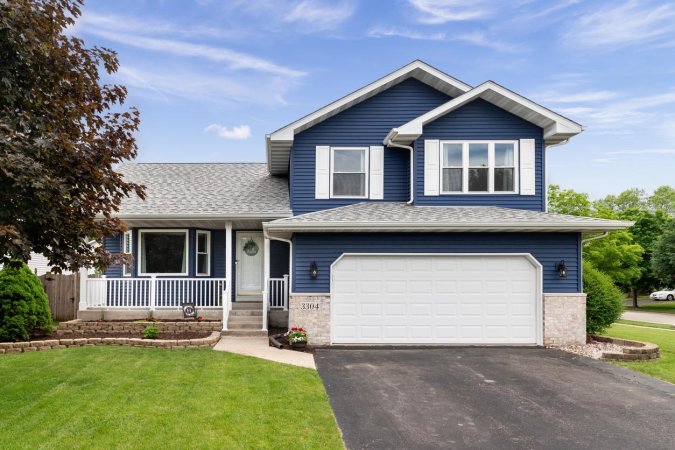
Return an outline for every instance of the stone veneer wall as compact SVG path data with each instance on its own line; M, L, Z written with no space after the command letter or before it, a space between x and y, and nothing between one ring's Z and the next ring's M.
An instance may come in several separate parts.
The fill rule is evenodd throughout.
M308 335L310 345L317 346L321 346L330 345L330 296L322 295L307 295L291 294L289 300L289 315L288 324L289 328L297 326L304 328ZM318 305L318 309L302 309L302 304L311 304Z
M556 347L571 345L583 345L586 341L586 294L580 293L563 293L559 294L545 293L543 296L543 314L544 318L543 337L545 346Z

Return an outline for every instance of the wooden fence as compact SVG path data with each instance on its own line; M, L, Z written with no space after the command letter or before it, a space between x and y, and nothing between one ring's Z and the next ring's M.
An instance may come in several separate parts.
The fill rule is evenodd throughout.
M64 321L75 319L77 315L79 296L79 273L66 275L58 274L46 274L39 277L46 292L49 300L49 304L53 320Z

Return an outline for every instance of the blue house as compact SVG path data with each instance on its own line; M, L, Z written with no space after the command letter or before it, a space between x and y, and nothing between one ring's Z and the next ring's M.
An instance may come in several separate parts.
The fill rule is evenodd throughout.
M415 61L266 136L267 164L126 164L118 168L127 179L147 185L147 199L130 198L121 205L118 215L130 231L106 240L108 250L133 255L133 265L111 267L103 277L83 280L80 317L145 317L151 309L155 317L175 317L183 303L194 303L204 317L222 319L225 334L264 334L269 324L304 327L315 345L348 344L448 344L561 345L585 342L585 301L581 277L582 234L627 228L631 223L546 213L546 162L547 148L563 144L583 130L581 125L491 81L472 87L421 61Z

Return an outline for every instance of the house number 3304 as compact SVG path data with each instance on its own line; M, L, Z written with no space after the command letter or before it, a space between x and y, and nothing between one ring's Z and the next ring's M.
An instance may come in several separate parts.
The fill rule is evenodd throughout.
M300 305L300 309L303 310L318 310L319 308L319 303L307 302L301 302Z

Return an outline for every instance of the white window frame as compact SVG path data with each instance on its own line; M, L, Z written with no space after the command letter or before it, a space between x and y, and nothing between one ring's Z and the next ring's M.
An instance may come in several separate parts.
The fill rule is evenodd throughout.
M133 235L131 230L127 230L129 231L124 232L122 236L122 252L120 252L124 254L131 255L132 253L133 239ZM127 264L122 264L122 275L125 277L131 277L133 273L132 272L133 270L131 265Z
M178 229L166 228L164 229L138 229L138 236L137 250L138 258L138 276L159 276L163 277L180 276L189 276L189 229ZM182 232L185 236L184 240L185 244L184 248L186 257L186 271L182 273L158 273L142 272L142 255L141 246L144 233L168 233L166 232L177 233Z
M195 236L195 275L199 277L208 277L212 274L210 272L211 266L211 231L205 230L197 230ZM207 273L199 273L199 255L207 255ZM206 252L199 252L199 235L206 235Z
M369 156L370 147L330 147L330 197L340 199L342 198L347 199L368 199L369 197ZM335 166L334 161L334 155L336 150L341 151L360 151L364 153L365 163L365 178L364 195L360 196L342 195L334 195L333 190L334 185L333 180L334 170ZM360 174L363 172L336 172L339 173L356 173Z
M441 195L511 195L519 193L519 140L443 140L439 142L439 191ZM514 190L510 191L494 191L495 155L495 144L503 144L512 144L514 147ZM475 144L477 143L488 144L488 191L469 191L469 144ZM455 166L444 167L443 163L443 148L444 144L462 144L462 191L443 191L443 170L446 168L458 168Z

